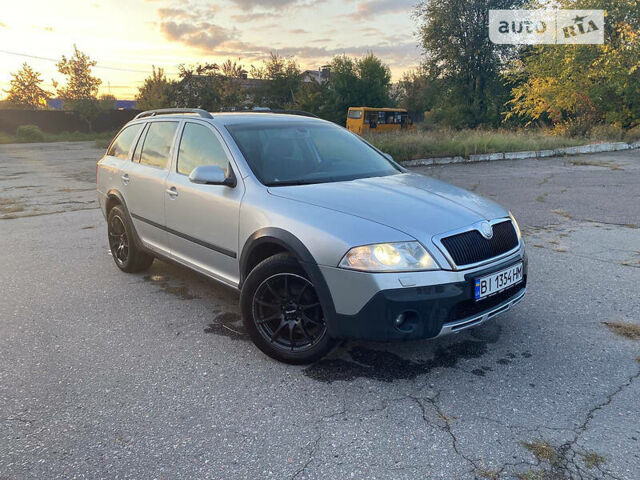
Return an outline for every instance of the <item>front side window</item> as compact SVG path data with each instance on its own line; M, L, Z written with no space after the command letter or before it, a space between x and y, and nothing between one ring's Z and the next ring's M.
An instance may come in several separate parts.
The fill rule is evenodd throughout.
M243 154L253 172L264 185L272 186L295 185L344 181L361 178L385 176L401 173L399 167L356 136L337 126L326 123L298 122L239 124L226 126Z
M135 124L124 128L112 143L107 153L107 155L122 159L128 159L130 149L137 135L143 127L143 124Z
M164 169L168 166L171 148L176 131L179 123L162 121L163 122L152 122L149 126L142 149L140 159L140 163Z
M193 169L200 166L211 165L218 166L223 170L228 171L229 161L220 141L214 133L207 127L203 125L194 123L186 123L182 136L178 156L177 171L182 174L186 175L190 175Z

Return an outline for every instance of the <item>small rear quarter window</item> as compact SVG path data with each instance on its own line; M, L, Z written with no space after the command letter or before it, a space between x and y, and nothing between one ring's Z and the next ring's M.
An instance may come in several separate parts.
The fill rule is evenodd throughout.
M122 159L128 159L130 150L137 135L142 128L144 124L135 124L124 128L118 135L112 143L107 153L107 155Z

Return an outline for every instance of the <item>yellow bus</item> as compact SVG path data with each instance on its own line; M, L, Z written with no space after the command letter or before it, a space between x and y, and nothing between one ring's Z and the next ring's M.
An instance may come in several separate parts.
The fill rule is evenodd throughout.
M396 108L349 107L347 118L347 129L358 134L362 134L371 131L375 132L377 131L382 132L405 129L415 129L413 122L410 118L406 109Z

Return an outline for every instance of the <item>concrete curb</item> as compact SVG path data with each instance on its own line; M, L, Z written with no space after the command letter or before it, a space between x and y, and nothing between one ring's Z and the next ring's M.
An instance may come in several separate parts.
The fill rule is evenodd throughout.
M559 148L550 150L530 151L498 153L470 155L468 158L460 156L450 157L440 157L402 161L398 162L403 166L408 167L436 165L455 163L465 163L489 161L521 159L542 158L556 156L584 154L616 151L634 149L640 149L640 140L632 143L618 142L613 142L589 144L581 146Z

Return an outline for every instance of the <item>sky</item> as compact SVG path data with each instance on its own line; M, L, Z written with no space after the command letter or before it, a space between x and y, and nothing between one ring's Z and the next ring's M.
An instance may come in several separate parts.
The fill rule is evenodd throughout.
M317 69L339 53L357 57L372 51L390 66L395 81L404 71L419 65L419 54L415 34L416 26L412 13L416 0L191 0L34 0L7 1L0 10L0 99L9 87L10 73L18 70L25 61L42 74L46 90L53 91L52 80L62 81L54 63L63 55L72 56L74 43L99 64L93 72L104 81L99 94L111 93L119 99L133 99L139 86L150 73L152 65L164 68L169 77L176 78L178 65L208 62L221 62L229 58L244 65L257 64L272 52L295 57L303 69Z

